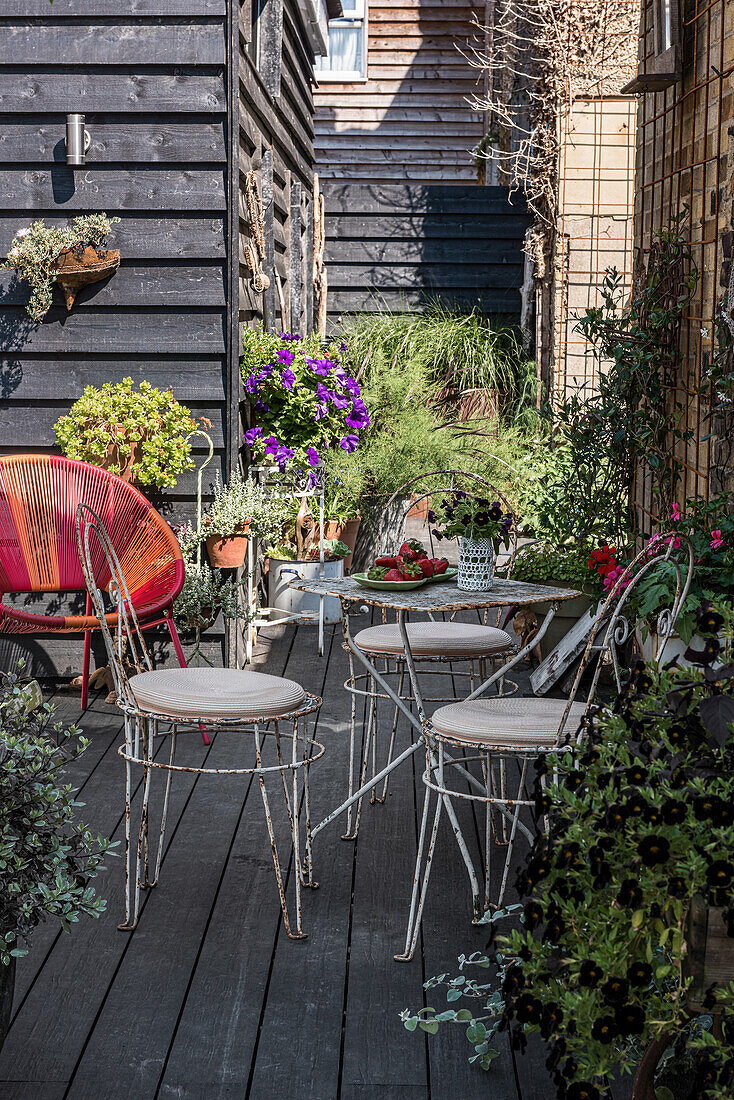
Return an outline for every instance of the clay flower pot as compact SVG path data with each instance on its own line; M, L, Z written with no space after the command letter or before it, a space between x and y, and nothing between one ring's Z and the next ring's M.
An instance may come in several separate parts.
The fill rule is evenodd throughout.
M224 536L217 532L210 534L205 541L210 562L213 568L234 569L241 567L244 563L247 551L248 543L249 521L245 521L234 535Z
M123 446L113 443L109 444L105 457L99 464L100 468L107 469L114 465L120 469L118 476L125 482L133 484L134 480L134 465L142 459L142 441L131 444L127 443Z
M335 521L327 520L325 538L328 539L336 539L342 542L349 547L350 552L344 559L344 573L347 574L350 570L354 551L361 521L361 517L356 517L349 520L344 524L340 524Z
M100 281L110 275L120 266L120 250L99 250L92 245L87 245L84 249L76 248L61 252L57 260L57 280L64 292L67 311L71 310L78 292L83 287Z

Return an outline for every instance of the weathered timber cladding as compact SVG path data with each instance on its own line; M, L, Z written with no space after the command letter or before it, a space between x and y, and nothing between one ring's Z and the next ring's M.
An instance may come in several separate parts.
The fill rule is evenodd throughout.
M384 182L469 183L476 181L476 171L470 152L483 137L485 116L471 109L466 98L483 90L481 74L468 62L472 47L482 48L484 42L485 4L461 0L385 0L368 4L367 79L360 82L338 83L322 80L315 95L316 154L318 174L325 179Z
M519 316L523 265L522 242L529 221L519 195L509 202L506 189L498 187L338 183L326 180L324 186L327 214L326 256L329 276L329 310L332 320L346 311L411 308L420 309L436 299L459 309L476 308L514 322Z
M0 453L56 450L53 424L87 386L130 377L167 388L210 424L216 457L205 473L205 488L217 470L224 473L237 462L240 440L239 325L263 317L263 297L251 298L241 260L241 240L249 232L239 191L247 169L270 164L272 201L265 212L271 255L282 282L287 327L302 328L309 324L307 248L313 179L312 51L296 0L268 0L268 7L279 7L283 42L267 42L259 73L245 50L251 21L249 0L62 0L2 0L0 17L0 252L5 255L18 228L38 218L57 225L77 214L100 211L122 218L110 235L110 246L121 249L121 268L111 279L82 290L68 315L58 290L44 323L34 324L24 311L29 289L9 271L0 271ZM175 489L149 496L172 522L194 516L197 472L182 474ZM85 166L72 169L65 165L65 114L83 111L91 138ZM81 651L79 640L48 639L33 645L43 667L66 674ZM269 322L282 327L273 271ZM224 634L217 626L210 635L220 648ZM202 461L206 449L196 445L196 461Z

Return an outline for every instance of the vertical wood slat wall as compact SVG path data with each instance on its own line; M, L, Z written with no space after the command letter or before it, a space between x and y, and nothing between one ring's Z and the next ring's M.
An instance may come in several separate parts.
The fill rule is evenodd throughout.
M477 175L470 151L484 136L484 115L471 109L466 98L482 92L482 76L459 50L469 54L472 44L482 49L484 40L485 4L461 0L386 0L368 3L368 26L367 81L340 83L322 80L315 95L316 147L317 170L322 178L367 183L475 183Z

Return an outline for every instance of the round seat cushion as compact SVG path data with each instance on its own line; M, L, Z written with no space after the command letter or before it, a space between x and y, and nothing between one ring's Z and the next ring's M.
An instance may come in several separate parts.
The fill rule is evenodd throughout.
M556 742L559 727L567 702L561 699L521 698L514 696L510 698L479 699L451 704L438 708L430 719L434 729L441 738L459 743L506 747L550 747ZM575 733L586 708L584 703L573 703L563 732Z
M130 687L139 708L147 712L190 718L235 719L245 721L260 717L279 717L299 708L307 695L303 688L292 680L248 670L197 667L193 668L175 668L141 673L130 678Z
M415 657L424 656L440 656L461 658L484 657L513 648L514 640L508 632L493 627L449 621L430 621L406 624L412 653ZM361 631L354 638L355 644L363 651L380 655L402 654L404 650L401 634L397 623L372 626Z

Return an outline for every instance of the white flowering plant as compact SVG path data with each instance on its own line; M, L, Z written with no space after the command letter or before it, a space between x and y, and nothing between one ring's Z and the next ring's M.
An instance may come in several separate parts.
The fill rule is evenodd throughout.
M58 271L58 259L63 252L70 250L80 250L89 245L98 246L104 242L113 224L121 220L116 217L109 218L103 213L77 216L65 227L45 226L43 219L32 222L29 226L18 229L7 255L6 269L16 269L20 278L30 283L32 291L26 310L33 319L40 322L45 316L52 304L52 290Z

